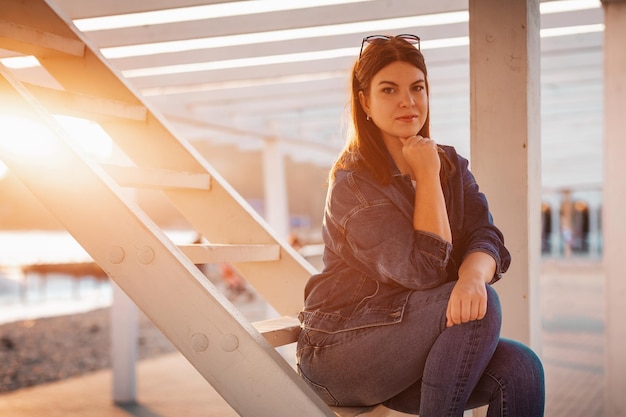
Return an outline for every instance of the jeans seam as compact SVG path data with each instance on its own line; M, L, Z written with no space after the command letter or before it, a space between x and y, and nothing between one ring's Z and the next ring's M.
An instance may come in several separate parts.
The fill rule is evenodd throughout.
M462 399L463 390L468 391L468 387L467 385L470 372L471 374L470 364L475 362L480 341L480 328L483 323L479 320L468 323L472 326L472 330L470 338L469 346L463 359L461 368L455 386L456 388L451 405L448 412L450 416L454 416L458 406Z
M499 417L506 417L508 413L507 414L507 409L506 402L504 397L505 389L504 391L504 386L501 382L499 378L492 374L487 371L485 371L483 375L488 377L492 379L497 384L499 388L500 402L501 406L500 408L501 412Z

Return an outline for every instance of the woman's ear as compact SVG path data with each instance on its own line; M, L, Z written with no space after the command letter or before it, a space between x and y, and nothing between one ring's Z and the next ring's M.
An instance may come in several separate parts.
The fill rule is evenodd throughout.
M364 91L359 91L358 95L360 104L367 116L371 115L370 114L370 111L369 106L368 99L363 92Z

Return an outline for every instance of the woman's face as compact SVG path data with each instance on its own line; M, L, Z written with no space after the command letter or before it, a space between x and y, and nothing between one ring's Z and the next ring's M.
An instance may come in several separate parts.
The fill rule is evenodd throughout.
M381 69L372 79L369 96L360 91L359 96L361 105L366 113L381 131L386 142L391 139L395 140L399 137L409 137L417 134L423 127L429 111L428 97L426 89L426 78L423 72L412 64L402 61L395 61Z

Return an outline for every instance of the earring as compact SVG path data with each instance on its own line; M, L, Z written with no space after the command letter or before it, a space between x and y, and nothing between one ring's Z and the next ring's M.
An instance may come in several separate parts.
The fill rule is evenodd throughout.
M368 121L372 120L371 119L369 115L366 115L366 120Z

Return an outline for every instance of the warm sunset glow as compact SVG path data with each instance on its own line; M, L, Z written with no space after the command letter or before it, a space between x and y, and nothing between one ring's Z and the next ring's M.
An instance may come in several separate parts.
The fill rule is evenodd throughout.
M0 179L6 175L7 167L2 161L4 157L9 158L33 158L49 160L57 155L59 150L59 138L46 126L31 118L19 115L0 114L0 124L5 132L0 138ZM103 129L96 123L88 120L65 116L54 116L60 127L59 132L63 132L76 145L79 151L99 161L104 161L112 155L113 142Z
M67 116L55 116L56 119L75 144L79 147L81 151L99 161L107 160L111 156L113 148L113 141L100 125L90 120Z
M18 157L41 158L54 156L58 151L58 140L50 130L35 120L21 115L4 114L0 114L0 124L3 128L4 133L0 138L0 158L6 154L11 154Z

